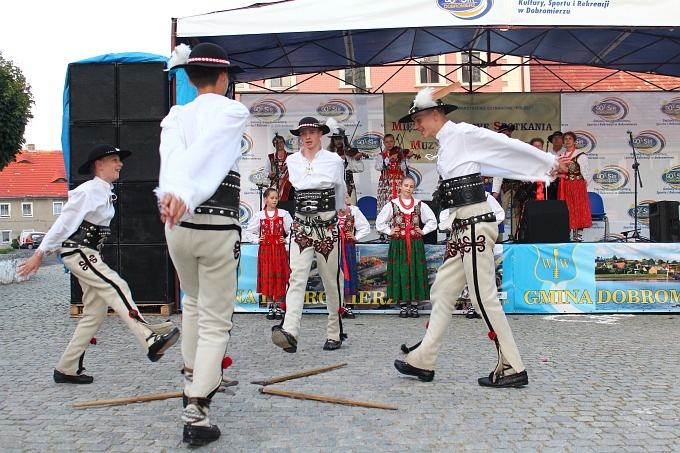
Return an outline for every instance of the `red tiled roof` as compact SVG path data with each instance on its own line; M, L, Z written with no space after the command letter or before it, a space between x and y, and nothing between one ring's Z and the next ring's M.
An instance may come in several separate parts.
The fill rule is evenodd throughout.
M567 92L578 91L658 91L662 89L678 89L680 82L677 77L662 76L653 74L629 73L597 67L570 65L555 65L551 62L545 62L546 66L539 65L540 59L530 65L530 83L532 92L555 91L563 91Z
M15 197L66 197L68 192L64 160L62 151L42 151L30 152L24 151L16 156L16 162L12 162L0 172L0 198Z

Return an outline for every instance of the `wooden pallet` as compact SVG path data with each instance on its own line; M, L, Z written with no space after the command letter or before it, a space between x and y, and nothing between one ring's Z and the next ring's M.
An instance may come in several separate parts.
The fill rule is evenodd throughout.
M172 314L173 304L137 304L140 313L144 316L168 316ZM70 318L78 318L82 317L83 309L83 304L70 304ZM109 307L108 312L108 316L118 316L117 312Z

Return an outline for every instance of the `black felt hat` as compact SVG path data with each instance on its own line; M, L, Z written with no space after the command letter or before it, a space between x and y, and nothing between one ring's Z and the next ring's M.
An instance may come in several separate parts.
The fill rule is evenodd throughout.
M90 166L96 161L106 156L115 154L119 155L120 159L123 160L133 154L129 151L119 149L107 144L100 144L91 149L88 154L88 160L78 168L78 174L82 175L86 175L90 174Z
M515 130L515 126L513 124L503 123L499 125L498 131L499 133L504 131L508 131L512 132Z
M210 67L225 68L229 74L241 73L245 71L238 66L232 64L229 60L226 52L221 46L208 42L197 44L188 54L189 47L184 44L178 45L175 49L168 64L169 69L183 68L200 66L203 67Z
M553 138L556 136L563 136L563 134L560 130L556 131L552 134L548 136L547 141L548 139L548 142L552 143Z
M330 128L326 124L318 122L317 118L311 117L303 117L299 122L297 129L291 129L290 132L295 136L300 136L300 129L304 127L313 127L318 129L322 131L324 135L330 133Z

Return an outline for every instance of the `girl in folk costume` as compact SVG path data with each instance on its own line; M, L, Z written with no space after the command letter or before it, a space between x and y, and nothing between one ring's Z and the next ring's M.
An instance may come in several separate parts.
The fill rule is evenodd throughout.
M258 255L257 292L268 299L268 310L267 319L282 319L284 310L280 307L279 300L285 295L290 273L287 251L285 245L285 237L290 233L292 218L288 212L284 210L277 209L279 198L277 190L273 188L267 188L264 193L263 197L266 205L265 209L259 212L249 221L248 226L244 234L244 240L259 244Z
M276 132L272 142L275 149L273 153L269 154L265 164L264 172L271 181L272 187L278 191L280 201L285 201L292 200L294 196L294 189L289 180L289 175L287 165L287 158L289 155L285 148L285 139Z
M355 315L353 311L352 298L358 294L358 276L355 243L370 233L370 224L358 207L351 205L349 195L346 199L347 205L345 209L338 211L338 223L340 231L341 248L342 254L340 264L342 268L344 277L344 309L342 315L345 318L354 319Z
M386 134L383 139L385 146L385 150L375 158L375 169L380 171L378 187L378 208L379 212L392 200L399 196L399 188L402 180L408 173L408 166L409 160L413 153L409 150L405 150L396 145L395 139L392 134Z
M436 216L428 205L412 197L415 186L415 180L410 176L405 176L402 181L400 187L400 195L382 208L376 220L376 227L378 232L389 235L391 239L388 251L387 280L387 297L398 302L401 308L399 316L403 318L410 317L419 317L418 310L418 301L429 299L429 285L426 259L423 240L423 236L436 229L437 225ZM420 228L420 222L424 223L423 229Z
M570 228L572 231L572 240L576 242L582 242L582 230L592 226L592 220L587 187L592 177L587 156L575 147L576 135L572 132L567 132L563 134L564 145L566 149L559 158L567 165L567 172L561 175L562 179L559 184L558 189L558 199L566 201L568 207Z

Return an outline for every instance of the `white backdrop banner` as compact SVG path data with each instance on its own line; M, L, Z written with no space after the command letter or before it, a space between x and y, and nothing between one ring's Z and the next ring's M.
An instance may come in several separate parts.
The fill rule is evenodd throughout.
M276 133L285 139L287 152L297 152L300 148L299 139L290 133L290 129L296 129L300 118L311 116L323 122L332 117L344 128L351 145L357 148L368 157L364 160L364 172L354 175L358 199L367 195L376 197L379 174L374 168L374 158L381 150L384 127L382 95L326 94L292 94L265 93L261 94L241 94L240 101L252 112L244 132L242 151L242 159L239 165L241 174L241 222L244 228L254 213L260 210L260 191L257 184L269 181L264 178L263 171L268 154L274 151L272 140ZM322 144L327 149L331 139L324 138Z
M636 209L638 218L638 227L642 236L649 238L649 204L654 202L680 199L680 97L677 93L651 92L600 92L596 93L572 93L562 94L562 132L570 130L577 134L577 147L586 150L593 176L588 186L589 191L597 192L602 196L613 236L621 237L620 232L634 230ZM641 182L637 183L637 206L635 206L635 179L633 151L630 140L631 133L639 167ZM596 222L594 228L603 227Z

